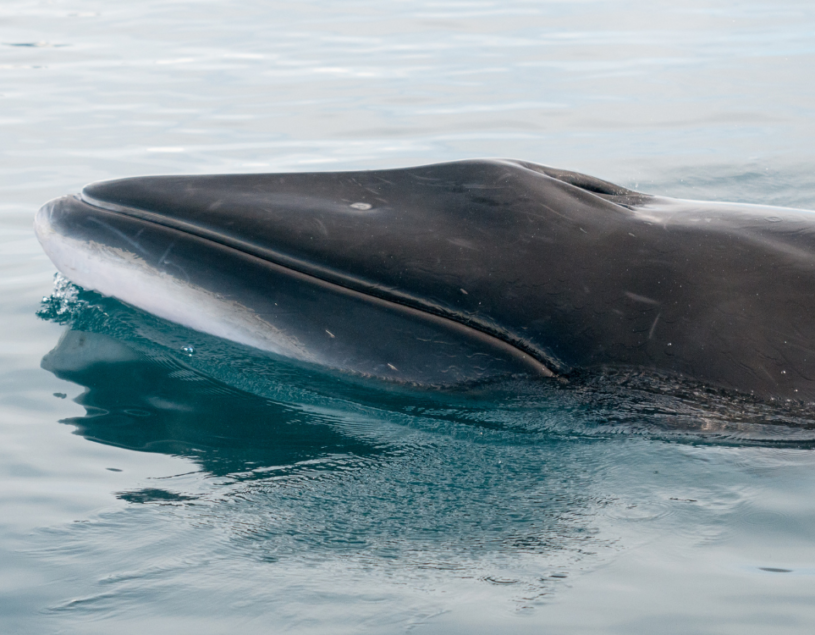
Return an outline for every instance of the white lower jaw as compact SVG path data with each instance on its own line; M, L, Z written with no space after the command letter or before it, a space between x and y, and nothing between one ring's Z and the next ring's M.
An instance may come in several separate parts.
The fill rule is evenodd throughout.
M93 242L82 241L70 238L53 231L49 224L38 215L35 221L35 232L44 250L60 272L72 282L82 287L117 299L162 318L195 330L290 358L319 363L298 341L264 320L247 307L149 266L143 259L131 252Z

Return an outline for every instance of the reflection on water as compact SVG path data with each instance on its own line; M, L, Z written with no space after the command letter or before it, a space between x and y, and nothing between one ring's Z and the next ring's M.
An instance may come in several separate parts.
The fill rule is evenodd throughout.
M635 372L578 379L571 383L516 378L444 391L417 391L376 381L362 381L298 365L173 325L94 293L85 292L58 277L55 293L44 301L39 316L69 325L56 347L42 359L43 368L86 389L76 399L86 414L63 420L90 441L142 452L158 452L191 460L199 470L117 494L135 511L134 528L150 534L169 517L144 517L137 509L168 506L184 526L211 528L220 536L207 550L282 567L290 577L302 567L341 567L347 574L419 587L465 580L508 588L505 594L517 607L534 606L582 570L592 569L622 547L619 537L607 529L620 523L676 524L679 516L687 518L681 528L695 539L712 540L721 532L721 519L736 510L744 496L717 478L700 485L679 451L667 464L652 445L620 445L623 437L690 441L688 453L700 442L802 445L811 441L808 423L791 415L775 422L767 417L773 410L701 387ZM119 529L123 520L114 518L66 539L79 540L82 553L112 521ZM170 531L182 543L189 535L175 521ZM65 605L54 609L84 615L85 608ZM638 479L648 473L649 491L645 496ZM138 569L148 585L154 573ZM607 485L615 480L626 484L620 491ZM188 557L200 567L200 554Z
M85 410L85 415L63 420L88 440L143 452L159 452L191 459L202 471L191 486L187 476L118 495L130 504L176 505L176 513L229 535L230 550L261 562L327 563L341 553L346 567L373 567L381 575L421 580L429 570L492 584L513 586L517 602L533 601L567 578L573 564L612 546L593 528L592 511L608 502L590 491L599 467L586 460L592 446L575 445L547 432L516 426L483 417L479 399L453 394L422 394L378 383L355 382L265 356L170 324L59 280L56 293L45 302L40 316L70 324L57 345L42 361L43 368L86 389L75 399Z
M279 471L291 468L301 462L345 455L366 456L375 451L371 445L345 436L321 422L320 415L300 412L294 408L230 388L197 372L166 356L148 357L105 335L68 329L55 349L43 359L42 366L59 377L86 387L86 391L75 400L86 409L86 415L62 421L76 427L77 433L93 441L138 451L159 452L192 458L212 475L225 475L275 468Z

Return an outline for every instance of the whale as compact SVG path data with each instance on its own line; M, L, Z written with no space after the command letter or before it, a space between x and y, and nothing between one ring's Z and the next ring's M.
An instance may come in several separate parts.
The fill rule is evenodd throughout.
M304 363L361 376L425 386L447 386L520 374L566 383L575 375L627 368L682 378L766 400L815 401L815 213L810 211L761 205L683 200L637 192L588 175L517 160L484 159L384 170L302 173L146 176L99 182L45 204L35 215L35 233L54 265L69 281L186 327Z

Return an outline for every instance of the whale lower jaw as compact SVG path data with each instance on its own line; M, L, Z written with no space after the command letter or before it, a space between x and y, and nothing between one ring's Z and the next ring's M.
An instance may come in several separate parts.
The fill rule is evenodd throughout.
M335 285L212 241L175 229L101 209L71 196L47 203L37 214L34 228L41 245L58 270L71 282L185 327L291 359L381 379L424 385L451 385L520 373L551 376L552 372L528 354L492 336L456 322Z
M132 253L120 248L88 243L51 232L47 233L38 230L38 236L44 249L62 275L78 286L112 297L159 317L189 328L272 353L305 361L319 362L314 355L305 350L294 340L254 313L247 307L152 267ZM199 307L200 311L191 311L189 307Z

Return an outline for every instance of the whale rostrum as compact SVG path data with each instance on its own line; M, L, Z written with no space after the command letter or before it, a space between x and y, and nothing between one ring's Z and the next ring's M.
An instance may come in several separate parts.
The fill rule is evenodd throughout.
M403 169L314 173L139 177L90 184L78 195L51 200L36 214L35 229L41 244L60 272L73 282L188 327L302 361L378 378L428 385L447 385L517 373L566 378L572 373L629 366L674 374L763 398L815 401L815 215L810 211L764 206L682 200L643 194L585 175L520 161L470 160Z

